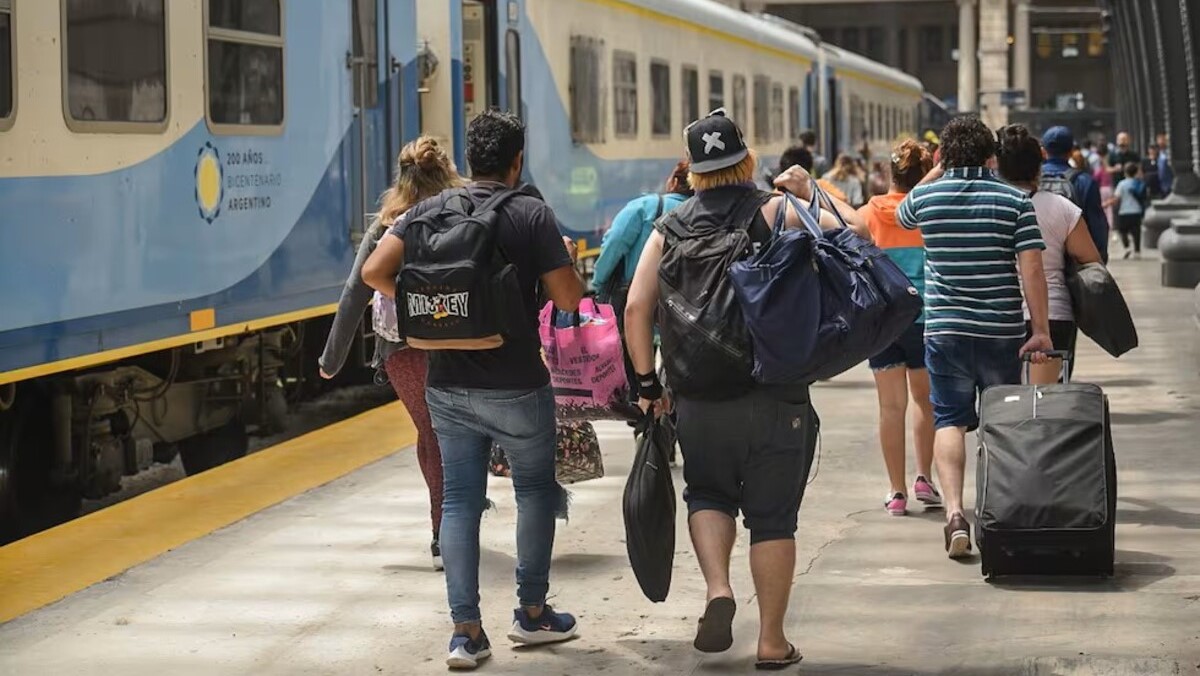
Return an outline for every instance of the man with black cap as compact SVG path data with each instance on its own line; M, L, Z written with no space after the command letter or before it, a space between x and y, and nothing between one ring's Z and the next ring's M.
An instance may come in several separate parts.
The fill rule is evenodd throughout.
M813 456L818 422L809 401L807 385L768 387L755 384L748 364L749 345L737 342L738 326L744 337L744 321L727 283L728 261L746 256L754 245L769 241L774 218L786 202L783 196L754 189L757 154L746 146L739 128L720 108L685 129L695 196L658 220L645 247L632 282L626 314L627 345L637 374L641 407L661 414L667 407L655 369L652 345L653 322L657 305L664 366L676 398L678 442L685 457L684 474L691 537L707 586L707 605L693 645L702 652L721 652L731 647L735 603L729 573L731 551L736 537L736 516L740 510L751 535L750 560L760 618L757 655L759 668L777 669L800 661L800 654L784 635L784 620L794 574L797 516ZM791 167L773 181L804 200L812 200L811 178L801 167ZM855 211L846 204L834 203L856 232L870 234ZM821 228L839 227L833 213L821 212ZM787 227L802 227L798 216L790 209L786 217ZM745 230L750 239L731 236Z
M1083 217L1088 227L1089 232L1099 251L1103 260L1107 263L1110 226L1101 197L1100 187L1089 173L1072 169L1068 160L1074 148L1074 138L1070 129L1061 125L1048 129L1043 136L1042 143L1047 157L1042 168L1042 185L1044 190L1055 184L1055 179L1067 179L1071 187L1071 193L1063 195L1077 204L1083 211Z

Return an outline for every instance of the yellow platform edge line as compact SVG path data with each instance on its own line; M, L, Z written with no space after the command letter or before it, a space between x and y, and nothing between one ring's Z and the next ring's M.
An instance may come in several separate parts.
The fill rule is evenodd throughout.
M198 475L181 480L0 548L0 624L66 597L196 539L379 460L415 443L417 432L403 406L398 401L298 437Z

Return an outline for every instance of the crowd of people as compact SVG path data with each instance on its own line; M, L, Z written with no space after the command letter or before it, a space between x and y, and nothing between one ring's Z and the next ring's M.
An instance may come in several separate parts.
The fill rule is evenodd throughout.
M823 157L810 131L783 154L765 192L756 185L760 159L735 122L719 109L686 127L685 156L670 172L661 191L634 198L614 219L596 263L591 289L617 306L631 392L647 414L674 414L682 453L688 529L708 589L694 644L699 651L718 652L730 648L736 603L729 575L739 513L750 533L750 564L759 613L758 668L780 670L801 660L784 629L795 565L795 532L819 425L807 385L693 386L670 394L660 375L656 346L665 305L661 267L703 264L678 255L681 239L714 227L747 234L747 254L772 240L774 222L791 229L803 227L799 214L787 208L788 192L808 208L823 188L819 228L847 227L887 252L924 297L924 313L894 343L870 359L880 407L878 431L888 485L883 508L894 517L908 514L908 498L945 511L943 547L951 559L971 554L971 531L963 499L966 433L978 425L977 394L987 386L1020 383L1022 356L1033 360L1032 382L1057 382L1060 368L1045 352L1074 349L1076 332L1064 272L1068 260L1088 263L1106 260L1111 206L1128 253L1138 247L1136 232L1147 200L1171 188L1164 147L1142 160L1121 134L1114 149L1087 141L1078 148L1069 130L1056 126L1039 139L1019 124L992 131L977 116L956 116L935 139L903 139L884 160ZM507 300L521 316L496 349L419 350L383 330L375 359L411 414L418 431L417 456L430 492L433 566L444 571L453 630L446 661L453 668L473 668L492 653L479 605L479 531L491 444L500 443L508 456L517 505L517 605L507 637L520 644L564 641L577 634L577 619L547 604L556 516L565 510L565 493L555 478L555 404L537 332L538 309L548 300L563 311L575 311L586 291L571 240L561 235L553 211L533 188L521 184L526 128L514 115L489 110L469 124L466 153L472 179L462 180L442 147L425 137L406 145L399 157L396 179L359 251L319 366L326 378L340 370L358 321L371 303L386 307L397 294L397 275L407 262L405 236L410 223L432 217L458 196L477 206L497 203L496 244L516 273L518 296ZM708 368L694 352L667 354L666 378ZM917 470L911 485L906 470L906 419L910 415Z

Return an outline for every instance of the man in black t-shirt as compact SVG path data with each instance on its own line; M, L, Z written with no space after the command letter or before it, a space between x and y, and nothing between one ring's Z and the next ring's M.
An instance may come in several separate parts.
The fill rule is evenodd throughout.
M1122 132L1117 135L1115 150L1109 156L1108 161L1109 165L1108 171L1113 174L1114 179L1113 184L1119 183L1124 177L1124 167L1131 162L1140 166L1142 161L1141 157L1131 144L1131 138L1128 132Z
M445 492L440 539L449 602L454 628L446 664L455 668L472 668L491 655L490 643L482 628L478 584L480 517L486 507L487 456L493 442L504 448L511 467L517 506L517 580L519 604L508 637L518 643L546 643L565 640L576 634L576 619L546 605L556 515L566 495L555 479L556 410L547 370L541 358L538 333L539 287L562 310L575 311L585 288L573 265L576 254L572 241L560 235L552 209L523 191L503 204L497 226L498 247L516 268L525 323L506 336L502 346L492 350L431 350L426 395L442 454ZM467 133L467 157L474 179L466 189L471 202L477 206L499 191L515 188L522 172L525 126L512 114L489 111L472 120ZM403 231L413 218L440 207L445 193L413 206L381 242L361 270L364 281L388 297L395 297L395 278L404 260Z

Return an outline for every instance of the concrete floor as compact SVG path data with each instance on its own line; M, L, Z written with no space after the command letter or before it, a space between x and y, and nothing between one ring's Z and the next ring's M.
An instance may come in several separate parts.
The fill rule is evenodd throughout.
M940 513L891 518L880 508L886 486L874 428L876 404L869 373L863 367L813 389L825 429L820 469L802 507L798 565L789 622L790 637L807 656L799 673L886 676L906 674L1200 674L1200 341L1189 291L1159 288L1157 262L1117 261L1113 266L1137 319L1143 346L1117 362L1084 340L1076 379L1101 384L1111 397L1120 476L1117 576L1112 581L1024 581L1018 584L988 584L980 578L978 562L952 563L942 553ZM406 450L326 486L283 503L0 628L0 674L441 674L448 629L442 579L428 567L428 505L412 451ZM609 477L575 486L571 521L559 527L552 584L553 603L580 616L582 638L564 645L515 651L503 637L513 602L513 504L507 482L493 478L491 493L499 508L484 518L482 575L485 623L495 638L495 655L485 674L723 674L752 672L756 612L746 559L748 537L739 539L734 569L739 605L734 648L722 656L701 656L689 647L703 595L702 581L681 518L674 581L669 601L654 605L642 598L627 564L619 504L633 448L624 425L599 425Z

